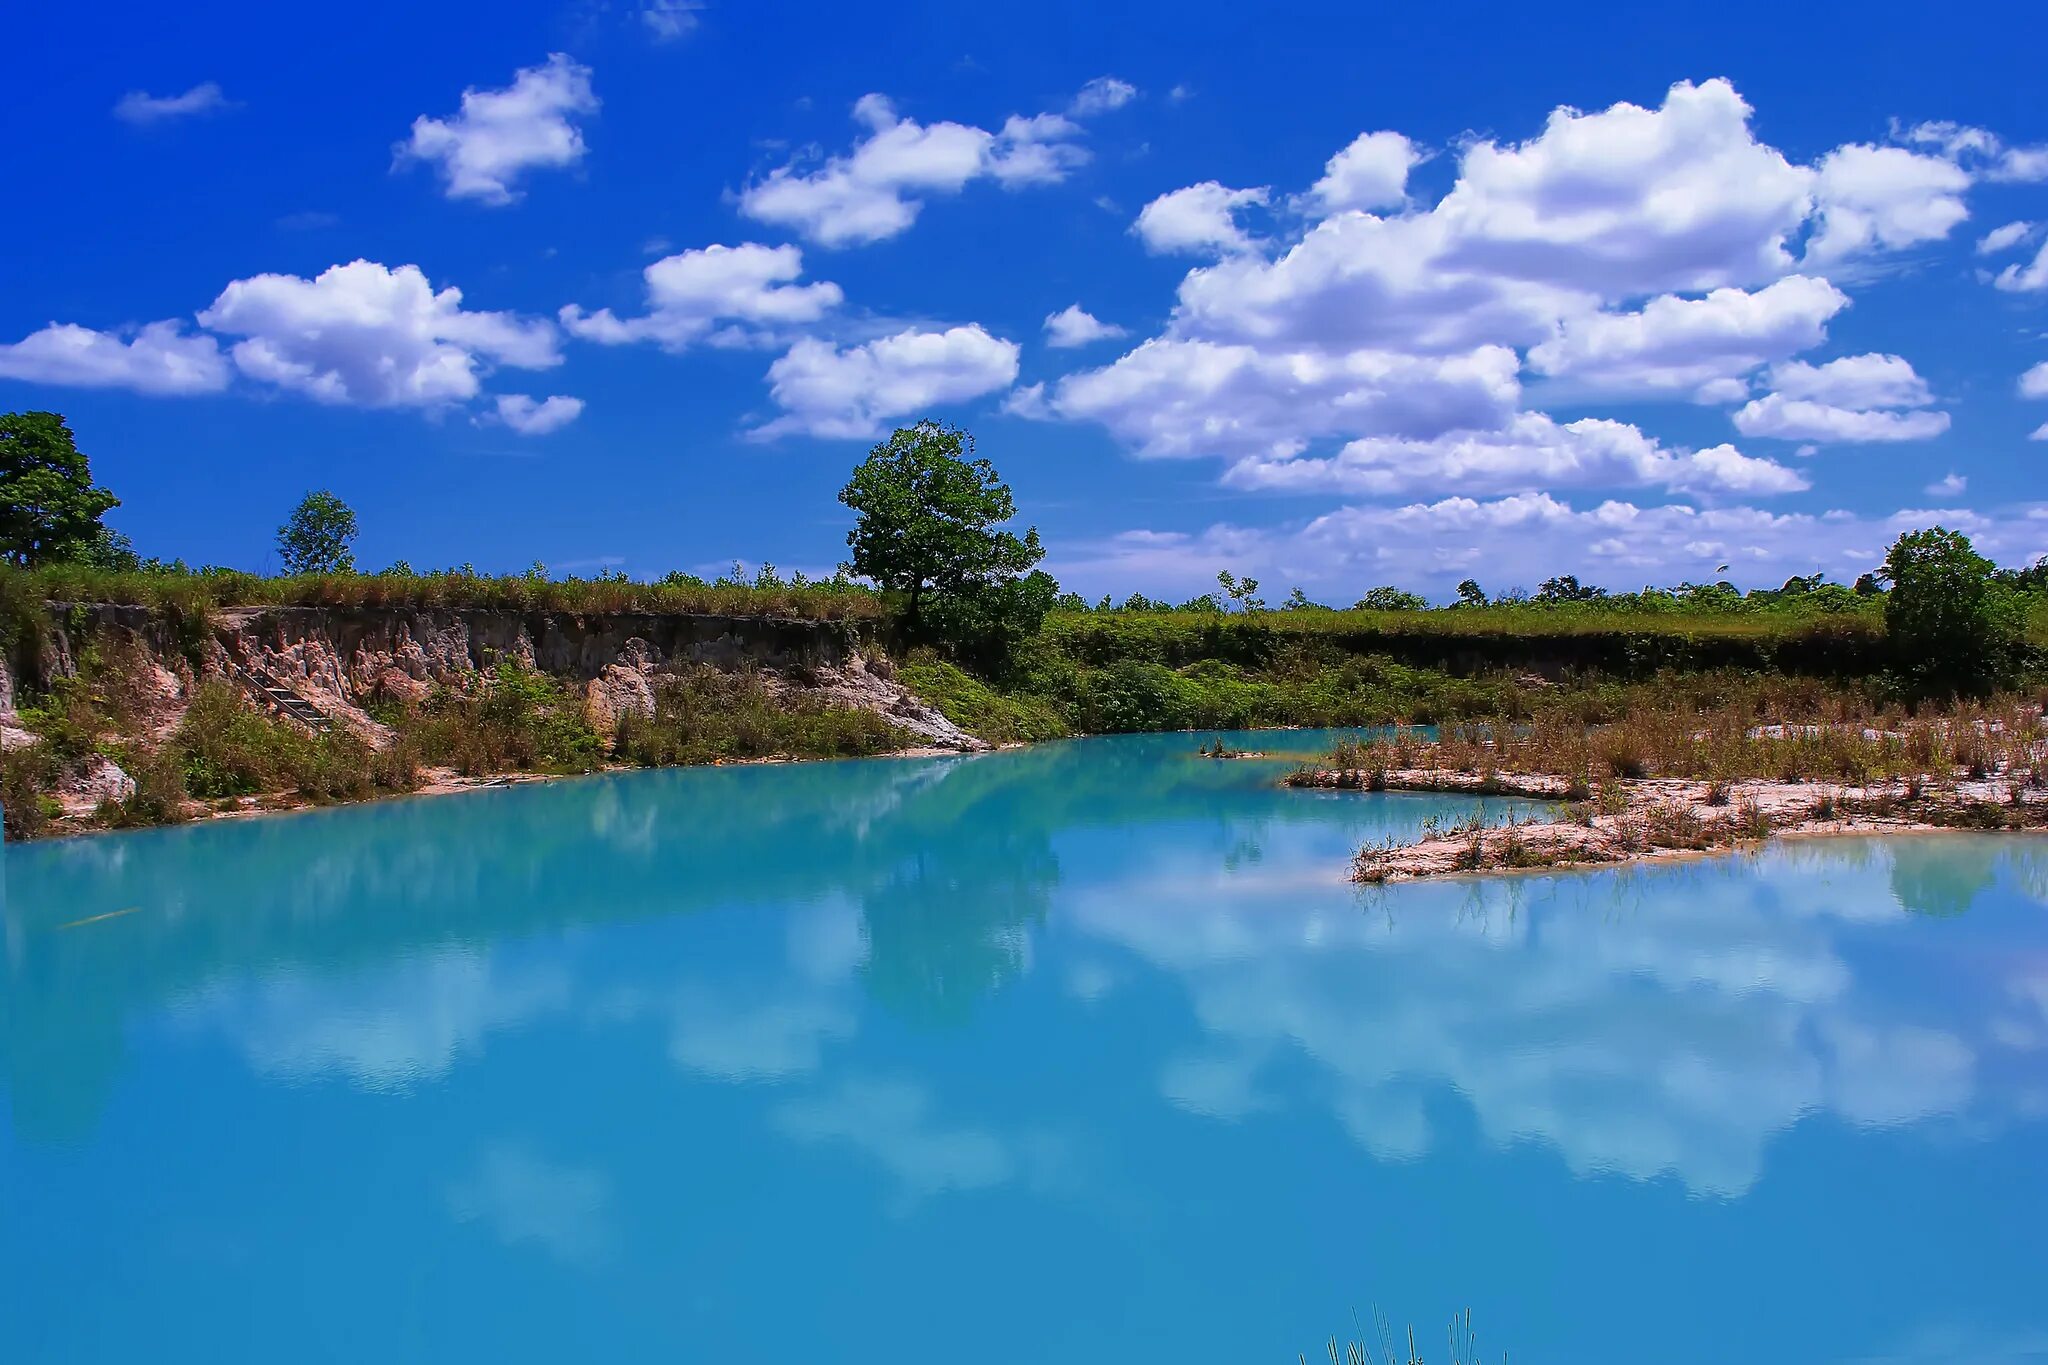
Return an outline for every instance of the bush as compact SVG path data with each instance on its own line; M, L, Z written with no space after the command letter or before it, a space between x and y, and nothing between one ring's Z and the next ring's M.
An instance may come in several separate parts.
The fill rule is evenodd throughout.
M514 769L570 773L591 772L603 765L604 743L585 718L582 700L565 683L505 660L468 690L439 689L421 708L399 716L397 728L412 741L411 751L421 761L449 766L466 775L482 775Z
M810 696L779 694L759 676L729 673L702 666L657 680L653 716L629 713L621 718L614 745L620 758L644 766L667 766L764 757L851 757L884 753L902 746L909 738L872 710L828 704Z

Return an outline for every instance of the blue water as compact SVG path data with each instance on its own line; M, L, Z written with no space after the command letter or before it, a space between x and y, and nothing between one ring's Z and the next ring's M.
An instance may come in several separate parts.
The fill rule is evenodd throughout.
M1966 836L1784 843L1750 855L1653 868L1356 890L1341 875L1356 845L1472 808L1464 799L1279 790L1279 764L1196 760L1197 735L1089 740L988 756L652 773L8 848L0 942L0 1362L34 1362L1290 1362L1379 1309L1436 1343L1450 1314L1470 1308L1487 1360L1582 1362L2043 1359L2048 1346L2048 841ZM1233 737L1309 753L1328 735Z

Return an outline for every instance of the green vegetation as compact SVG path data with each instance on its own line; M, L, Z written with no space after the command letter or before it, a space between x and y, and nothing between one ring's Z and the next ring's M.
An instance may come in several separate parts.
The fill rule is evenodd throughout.
M1722 783L1746 779L1829 782L1857 786L1918 778L1948 784L2011 773L2024 789L2048 785L2047 731L2037 702L2017 696L1912 708L1862 692L1809 680L1724 674L1664 675L1645 683L1570 691L1541 701L1525 716L1502 715L1443 726L1433 738L1404 728L1383 736L1343 744L1297 780L1312 786L1315 769L1363 774L1362 786L1384 785L1385 773L1401 770L1432 770L1483 777L1494 774L1557 775L1581 793L1615 779L1680 778Z
M329 491L308 492L276 534L277 549L286 575L353 573L355 567L352 546L359 529L354 510Z
M692 574L673 573L651 583L618 576L551 578L541 574L487 576L467 567L420 572L402 564L376 573L320 574L272 577L213 567L195 571L173 565L122 571L63 563L29 571L0 569L0 603L108 603L148 607L161 613L204 612L227 606L294 606L344 609L439 608L517 612L699 614L881 622L886 610L878 593L852 581L723 576L709 581Z
M1975 553L1966 536L1937 527L1901 535L1888 553L1881 576L1892 585L1884 607L1887 632L1916 691L1934 696L1981 695L2014 681L2024 664L2028 609L2021 588L2000 579L1992 562Z
M960 429L928 421L900 430L874 447L840 493L840 500L856 513L856 524L848 534L852 571L905 598L905 627L914 634L924 625L922 609L927 597L945 598L981 593L1032 569L1044 556L1035 527L1021 538L999 527L1015 515L1014 497L987 459L973 458L973 438Z
M616 749L621 760L643 766L698 764L781 756L815 758L868 756L903 748L910 738L873 711L826 704L810 697L779 695L762 676L749 673L728 673L702 666L659 679L653 716L630 713L620 719Z
M1256 578L1222 571L1215 590L1176 604L1141 596L1085 602L1036 567L1045 553L1035 529L1011 530L1015 497L963 430L923 421L876 444L840 493L854 515L850 562L823 581L762 566L750 575L554 578L539 563L522 575L354 568L355 513L330 491L309 493L277 535L283 577L141 558L99 519L117 502L97 486L60 416L33 412L0 417L0 647L22 689L21 718L41 743L7 758L0 779L12 831L48 818L54 781L82 782L98 754L137 778L137 793L108 819L165 818L192 803L291 793L301 800L338 800L412 785L422 765L466 774L587 772L603 766L874 753L902 741L884 717L810 700L777 679L695 671L657 674L653 714L625 714L614 736L593 729L580 685L505 664L376 713L386 732L311 734L254 710L226 680L202 686L221 608L452 609L583 616L697 614L845 623L851 638L898 655L900 680L966 729L997 743L1081 733L1416 723L1449 726L1448 737L1521 731L1559 747L1576 726L1575 773L1603 761L1592 746L1645 749L1644 767L1698 765L1671 748L1676 733L1709 735L1730 772L1781 763L1889 772L1885 745L1845 745L1835 734L1792 745L1725 744L1734 723L1861 724L1888 732L1954 698L1989 698L2017 717L2020 688L2040 685L2048 659L2048 563L2002 571L1942 527L1902 535L1883 566L1846 587L1813 575L1745 593L1724 581L1616 593L1558 574L1532 593L1491 593L1467 579L1443 608L1391 584L1369 588L1349 610L1319 605L1296 587L1270 610ZM145 699L123 693L144 671L132 661L68 656L89 641L89 603L144 607L153 647L187 677L190 714L149 715Z
M61 415L47 412L0 413L0 558L13 565L31 567L52 563L89 561L109 542L100 518L120 502L109 490L93 485L88 457L76 447L74 436Z

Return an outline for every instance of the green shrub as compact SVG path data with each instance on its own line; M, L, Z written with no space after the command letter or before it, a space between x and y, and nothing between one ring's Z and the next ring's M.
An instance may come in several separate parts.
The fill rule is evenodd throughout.
M727 673L701 666L656 680L654 715L629 713L621 718L614 744L620 759L644 766L667 766L770 757L846 757L879 754L901 747L910 738L871 710L828 704L810 696L777 692L757 675Z

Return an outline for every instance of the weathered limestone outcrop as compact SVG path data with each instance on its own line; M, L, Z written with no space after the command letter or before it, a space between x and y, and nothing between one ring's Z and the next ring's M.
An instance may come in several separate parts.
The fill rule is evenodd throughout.
M160 735L175 726L193 689L206 678L226 678L261 700L257 683L273 678L333 721L380 745L391 736L364 708L379 701L419 701L437 687L461 687L506 660L583 686L590 722L609 735L626 713L652 714L661 673L695 665L759 672L776 687L878 712L930 744L963 750L987 747L911 696L890 674L874 645L853 623L692 614L613 613L588 615L453 608L252 607L219 609L196 639L146 608L101 604L59 606L31 659L16 659L44 684L75 671L77 654L89 638L140 648L150 664L150 729ZM13 744L12 676L0 668L0 740Z

